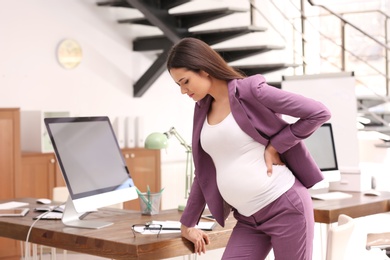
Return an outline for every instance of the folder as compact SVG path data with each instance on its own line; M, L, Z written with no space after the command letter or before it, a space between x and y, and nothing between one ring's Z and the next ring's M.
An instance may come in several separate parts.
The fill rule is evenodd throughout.
M136 147L136 118L132 116L127 116L125 122L126 141L126 144L125 144L127 148L132 148Z

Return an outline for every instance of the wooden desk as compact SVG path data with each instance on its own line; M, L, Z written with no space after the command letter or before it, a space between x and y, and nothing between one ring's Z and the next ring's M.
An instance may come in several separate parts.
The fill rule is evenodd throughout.
M361 217L374 214L387 212L390 211L390 192L386 192L382 191L380 196L367 196L362 193L358 192L345 192L353 195L352 198L343 199L339 200L331 200L325 201L317 200L313 200L315 221L319 223L324 223L328 224L336 222L340 214L345 214L353 218Z
M41 220L37 222L31 232L29 241L34 243L108 258L117 259L145 259L150 260L167 258L192 254L193 252L193 247L192 243L185 239L181 238L180 233L162 234L158 237L155 235L138 235L134 238L131 229L132 224L142 224L152 220L179 220L181 213L177 210L165 210L154 216L144 216L136 211L124 210L107 208L91 214L86 217L86 219L93 219L97 217L103 221L109 221L115 224L101 229L83 229L67 227L59 220ZM5 217L0 218L0 236L18 240L25 241L29 228L33 222L32 217L39 215L31 210L27 216L19 218ZM233 227L236 222L233 217L229 217L225 227L216 226L213 231L207 231L210 237L211 243L207 246L207 250L215 249L225 247ZM15 199L18 201L25 201L30 203L30 208L32 209L37 206L34 199ZM7 201L0 201L2 203Z
M139 212L107 208L91 214L86 219L98 218L104 221L110 221L116 224L100 229L82 229L67 227L59 220L41 220L37 222L31 232L29 241L35 243L108 258L119 259L145 259L152 260L193 254L193 245L185 239L181 238L180 234L162 234L158 237L153 235L139 235L134 239L131 229L131 224L142 224L152 220L179 220L181 213L176 210L165 210L154 216L142 216ZM316 222L328 224L336 222L339 214L346 214L354 218L390 211L390 192L382 192L380 196L374 197L366 196L355 191L352 198L337 200L324 201L314 200L314 213ZM39 215L31 210L25 218L0 218L0 236L25 241L30 226L33 222L32 217ZM214 230L208 232L212 243L206 247L210 250L225 247L235 223L235 219L231 216L228 220L224 229L217 225ZM32 210L36 206L35 199L18 199L16 200L29 202Z
M320 223L319 234L315 235L320 239L321 259L325 259L325 254L327 246L327 234L328 234L330 225L337 222L339 214L345 214L353 218L362 217L379 213L382 213L390 211L390 192L381 192L381 196L367 196L359 192L345 192L352 194L353 197L344 199L323 201L324 200L313 200L315 222Z

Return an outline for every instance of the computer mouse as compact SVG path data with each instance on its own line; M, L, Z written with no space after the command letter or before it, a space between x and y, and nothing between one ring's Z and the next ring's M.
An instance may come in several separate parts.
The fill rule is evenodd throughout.
M46 198L39 198L41 199L37 199L36 202L39 204L50 204L51 202L51 200Z
M368 190L370 191L365 191L364 194L366 196L379 196L381 193L379 191L375 190Z

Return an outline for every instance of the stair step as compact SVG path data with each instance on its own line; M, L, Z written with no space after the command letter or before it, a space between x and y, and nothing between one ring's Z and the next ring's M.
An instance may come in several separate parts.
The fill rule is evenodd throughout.
M382 127L384 126L389 127L390 117L390 111L389 109L377 110L379 109L372 110L374 109L363 110L358 108L358 113L359 117L364 118L370 120L369 122L365 122L361 120L359 120L362 125L364 125L364 131L377 131L372 128L376 127ZM379 132L383 132L382 130Z
M248 76L254 75L257 74L264 74L284 69L292 67L299 67L300 65L295 64L279 63L275 63L273 64L269 64L249 65L239 65L233 66L233 67L242 71Z
M267 30L268 29L264 27L254 26L239 26L241 27L224 28L207 30L195 31L190 31L190 34L194 37L202 40L211 45L219 43L251 33L258 32L263 32Z
M379 115L389 115L390 113L390 111L388 107L383 107L385 108L380 107L380 108L375 107L367 109L361 109L358 105L358 112L362 114L368 114L373 113Z
M211 29L203 30L198 30L194 31L190 30L188 31L194 35L213 34L219 33L232 32L244 31L244 34L255 32L263 32L267 30L267 28L258 26L249 25L247 26L230 27L224 28Z
M363 130L362 128L361 130L366 131L375 131L383 133L388 132L390 132L390 127L388 126L365 126Z
M191 2L191 0L159 0L160 4L160 8L165 10L169 10L170 9L184 4L187 3Z
M259 45L257 46L243 46L235 47L219 48L215 49L227 62L231 62L258 54L266 52L273 50L280 50L285 48L283 46L269 45Z
M159 5L159 8L164 10L168 10L177 6L190 2L192 0L161 0L155 3ZM108 1L98 1L96 4L99 6L119 7L124 7L133 8L133 6L131 6L131 4L124 0L110 0Z
M202 9L185 11L173 12L175 11L169 11L169 14L176 17L182 17L195 15L204 14L211 14L216 13L216 14L220 13L229 12L235 13L240 12L246 12L250 10L247 8L242 8L226 6L222 6L220 7L211 7L206 9Z
M200 39L211 45L215 44L234 38L250 33L254 32L265 31L266 28L254 26L245 26L243 27L239 27L219 29L206 30L193 32L188 32L188 37L192 37ZM163 35L158 35L152 36L139 37L133 40L133 51L153 51L162 49L172 43Z
M154 26L150 23L151 22L143 17L134 17L136 18L119 19L118 22L120 24L134 24L143 25Z
M212 21L225 16L236 13L241 12L246 12L249 10L244 8L222 7L215 7L215 8L203 10L189 11L177 13L170 13L170 15L175 17L178 23L178 27L183 28L188 28L193 27L197 25L203 24L207 22Z
M187 28L206 23L231 14L239 12L244 12L248 10L244 9L234 8L228 7L223 7L207 10L193 11L189 12L170 14L170 15L176 18L177 27L182 28ZM147 19L143 17L144 18L130 18L118 20L119 23L127 23L147 25L152 25ZM121 1L115 1L115 3L109 2L99 2L98 5L104 6L104 5L108 6L127 7L133 8L128 4L122 4Z
M370 107L368 110L373 113L378 114L390 114L390 102L383 102L375 106Z
M113 0L109 1L99 1L95 4L97 4L97 6L101 6L118 7L128 7L132 8L130 4L126 1L122 0Z
M359 115L359 116L368 118L372 120L373 121L379 121L372 116L373 115L374 115L381 118L386 120L387 118L389 121L390 117L390 111L383 111L377 112L379 111L371 112L372 113L365 111L367 112L358 111Z
M383 96L377 95L358 95L357 98L359 100L370 100L377 101L386 100L387 98Z
M157 36L147 36L135 38L133 41L133 51L159 51L163 49L169 48L172 46L172 42L166 37L164 35L161 35Z
M359 113L359 118L362 118L370 120L369 122L361 121L363 120L359 119L359 122L364 125L367 126L378 126L389 125L390 118L390 114L382 115L374 113L374 115L368 114L363 114Z
M384 105L388 102L386 97L369 95L371 96L357 96L358 108L360 110L364 110L359 106L360 104L362 105L366 108L371 108L376 107L380 105Z

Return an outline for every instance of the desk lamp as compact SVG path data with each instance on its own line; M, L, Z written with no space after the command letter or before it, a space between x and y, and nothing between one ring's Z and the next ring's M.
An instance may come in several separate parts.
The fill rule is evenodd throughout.
M193 180L193 174L192 151L192 147L185 142L185 141L179 134L173 126L168 131L164 133L160 133L156 132L149 135L145 140L145 148L150 149L162 149L168 147L168 140L172 135L176 138L185 149L187 154L186 161L186 170L185 174L186 178L185 187L185 200L187 200L189 195ZM185 205L179 205L178 209L182 211L185 207Z

